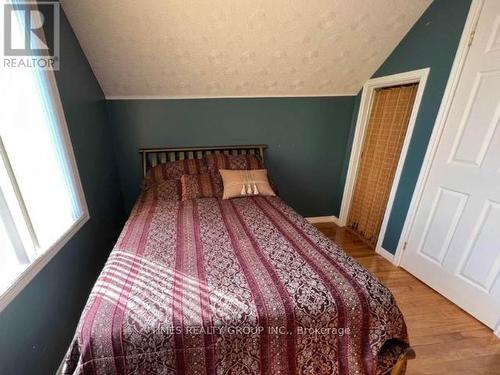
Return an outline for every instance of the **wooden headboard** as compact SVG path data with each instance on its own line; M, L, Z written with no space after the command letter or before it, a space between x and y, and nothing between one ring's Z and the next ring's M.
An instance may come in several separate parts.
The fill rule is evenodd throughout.
M140 149L139 151L142 157L143 177L145 175L148 169L162 163L170 161L189 159L199 159L208 154L216 153L222 153L230 155L244 155L248 154L259 155L264 162L264 151L268 145L260 144L257 145L237 145L219 146L197 147L181 147L149 148Z

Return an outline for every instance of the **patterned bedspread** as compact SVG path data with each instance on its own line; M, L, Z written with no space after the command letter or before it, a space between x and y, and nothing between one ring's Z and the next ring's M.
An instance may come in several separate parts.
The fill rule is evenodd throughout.
M165 187L157 187L146 192L140 197L91 293L65 360L63 374L373 374L383 374L393 366L399 353L408 346L406 326L392 295L378 280L277 197L254 197L226 200L210 198L182 202L166 198Z

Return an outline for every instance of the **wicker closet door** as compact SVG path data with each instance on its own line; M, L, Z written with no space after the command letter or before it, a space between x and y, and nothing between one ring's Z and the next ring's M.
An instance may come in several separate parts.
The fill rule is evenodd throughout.
M364 142L348 219L348 225L373 245L376 244L402 147L416 94L418 83L409 85L378 89L375 93Z

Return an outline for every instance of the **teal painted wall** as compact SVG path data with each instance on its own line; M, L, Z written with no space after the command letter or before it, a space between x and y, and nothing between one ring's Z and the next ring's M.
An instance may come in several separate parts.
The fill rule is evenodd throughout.
M354 101L354 96L344 97L232 99L154 100L113 100L107 102L109 118L113 128L116 156L119 167L121 183L126 210L130 209L138 194L142 175L140 159L137 151L140 147L163 146L187 146L264 143L269 145L266 163L282 197L304 216L338 215L343 189L340 182L345 157Z
M104 96L66 18L62 14L61 25L61 71L55 73L78 166L90 213L91 218L84 226L13 301L0 314L0 375L54 374L58 367L68 347L89 292L113 245L122 224L123 215L120 189L114 157L110 142L111 135L108 127Z
M443 95L461 35L470 6L471 0L435 0L376 72L373 78L429 67L430 72L416 121L412 137L396 194L383 243L383 248L394 254L395 253L412 196ZM352 143L353 131L351 131L349 149ZM353 114L353 120L357 117L357 109ZM359 102L360 93L356 100Z

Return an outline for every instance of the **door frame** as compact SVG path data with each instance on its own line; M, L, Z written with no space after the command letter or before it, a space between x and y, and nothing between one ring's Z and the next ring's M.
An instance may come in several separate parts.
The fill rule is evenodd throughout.
M351 204L363 146L376 89L414 83L418 83L418 87L410 117L404 141L391 188L380 231L378 237L375 251L394 263L394 256L388 251L382 248L382 242L386 231L387 225L404 164L416 121L421 102L430 70L430 67L367 80L363 87L350 157L349 165L343 195L339 219L339 223L342 227L346 225L349 211Z
M453 63L447 83L435 122L416 184L400 236L393 262L396 267L400 265L409 236L413 226L417 210L421 200L423 192L437 149L451 106L459 81L466 58L469 50L484 2L484 0L472 0L472 1ZM499 319L498 335L500 335L500 321Z

